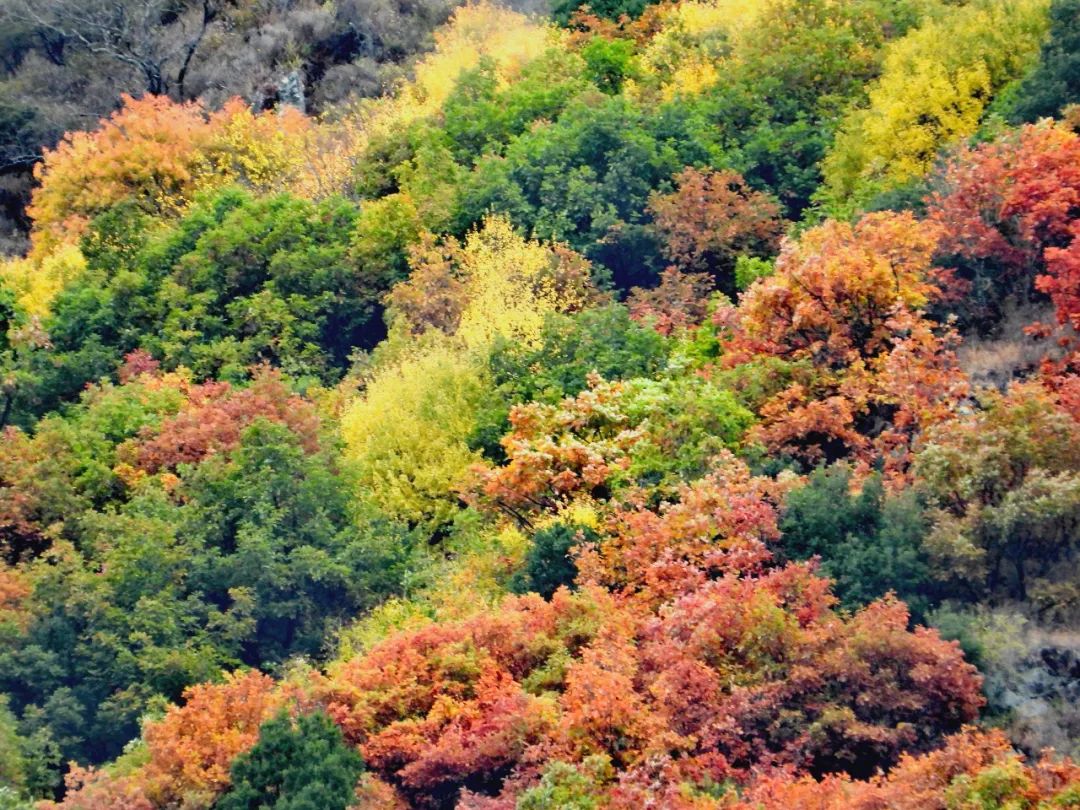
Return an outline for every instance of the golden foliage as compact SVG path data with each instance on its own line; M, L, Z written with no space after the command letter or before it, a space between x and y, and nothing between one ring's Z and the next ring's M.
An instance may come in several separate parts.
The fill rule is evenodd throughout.
M975 132L991 99L1008 83L1019 78L1036 55L1047 26L1047 0L989 0L959 7L941 18L934 17L887 48L882 76L870 88L868 106L850 111L824 164L828 199L840 206L855 197L856 202L879 191L897 186L925 174L941 149Z
M52 251L39 256L32 255L22 259L14 259L0 263L0 276L16 293L19 306L29 315L43 318L48 312L52 300L65 285L79 276L86 269L86 262L78 247L71 244L59 244Z

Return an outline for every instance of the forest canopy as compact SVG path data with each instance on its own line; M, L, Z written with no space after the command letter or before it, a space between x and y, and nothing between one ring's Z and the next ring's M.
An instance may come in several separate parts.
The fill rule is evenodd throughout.
M0 268L0 810L541 810L792 810L1047 810L1080 806L1080 136L1080 4L1075 0L681 0L516 7L487 3L0 0L0 198L8 220Z

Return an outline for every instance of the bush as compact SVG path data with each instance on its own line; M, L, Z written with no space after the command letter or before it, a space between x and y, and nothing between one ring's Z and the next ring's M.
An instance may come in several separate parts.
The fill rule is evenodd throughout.
M558 523L535 532L532 541L532 545L527 555L524 568L517 573L511 583L511 591L522 594L534 592L549 599L559 587L572 585L577 573L576 565L571 555L572 549L580 544L597 540L599 536L589 527Z

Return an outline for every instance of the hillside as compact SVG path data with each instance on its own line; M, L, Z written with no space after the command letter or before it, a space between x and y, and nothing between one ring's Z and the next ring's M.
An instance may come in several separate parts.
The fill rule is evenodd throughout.
M1080 196L1080 0L692 0L537 7L436 3L0 0L6 75L0 79L0 120L11 177L34 168L31 192L8 185L27 228L0 274L0 810L429 810L641 810L1044 810L1080 807ZM133 52L158 58L157 85Z

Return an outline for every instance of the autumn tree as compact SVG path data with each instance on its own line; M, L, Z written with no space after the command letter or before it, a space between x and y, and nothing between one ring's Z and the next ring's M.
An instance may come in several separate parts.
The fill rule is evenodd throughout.
M1060 324L1074 324L1080 307L1075 296L1077 208L1080 203L1080 177L1076 157L1080 152L1080 136L1060 124L1027 125L983 145L958 150L944 170L940 190L929 199L931 216L946 227L941 248L958 266L960 281L967 284L959 308L977 323L990 321L1000 313L1003 300L1010 294L1026 300L1037 290L1051 296Z
M953 8L941 15L932 15L920 26L887 47L882 74L868 89L868 106L854 108L847 114L824 165L826 182L825 199L838 208L866 205L875 195L918 178L930 170L939 151L974 133L992 99L1011 82L1021 78L1037 57L1038 49L1048 25L1046 0L1029 0L1017 3L983 2Z
M331 715L359 745L369 766L418 807L455 799L463 787L476 794L512 796L535 783L536 763L596 764L596 757L609 762L621 785L655 775L657 762L670 764L661 782L749 781L751 765L762 760L806 768L818 775L842 770L868 777L876 766L892 764L904 749L925 750L944 731L955 731L977 711L979 679L955 647L928 630L907 631L907 611L896 601L877 602L847 621L832 612L826 584L800 565L749 578L729 575L701 583L655 613L631 611L592 585L573 595L560 589L548 603L536 596L508 598L499 608L460 622L434 625L396 636L334 670L317 688Z
M728 806L741 810L778 810L795 806L813 806L828 810L864 810L884 806L901 810L915 810L929 806L980 806L990 802L1002 806L1012 803L1033 806L1066 806L1076 801L1080 776L1077 766L1068 760L1055 760L1052 755L1025 762L1000 731L983 732L969 728L948 738L940 750L921 755L907 755L887 774L862 782L834 776L821 781L806 777L794 778L781 775L764 777L748 791L744 800Z
M783 227L778 204L767 195L748 187L740 175L730 171L707 173L689 167L676 177L676 190L668 195L654 194L648 207L663 241L665 256L679 268L689 272L707 272L716 279L719 287L730 294L734 292L733 272L736 258L740 255L768 257L776 252Z
M1074 418L1063 408L1059 398L1036 382L1014 384L1007 394L985 393L980 412L944 423L932 430L916 463L917 477L926 487L936 508L925 544L936 575L951 584L952 589L971 598L989 597L1029 601L1046 620L1064 620L1077 609L1077 583L1071 573L1077 551L1073 541L1080 505L1076 468L1078 448Z
M1018 91L1012 114L1014 120L1032 122L1043 117L1057 117L1067 105L1080 102L1080 62L1077 55L1080 44L1080 8L1074 0L1054 0L1050 6L1050 26L1048 39L1043 43L1037 66L1025 77Z
M578 494L604 498L623 489L648 486L666 491L709 471L715 458L737 445L754 418L731 393L696 377L656 381L640 379L608 383L594 377L589 389L556 405L533 403L512 407L509 416L511 431L501 440L508 463L482 471L472 489L482 503L490 503L528 524L528 513L555 510Z
M776 263L776 274L760 279L747 290L736 313L737 329L726 363L733 364L757 353L812 365L811 378L794 382L760 406L762 423L755 435L770 449L815 463L844 456L865 460L882 456L891 471L906 467L910 445L915 433L950 413L950 405L965 387L950 346L950 334L924 316L922 310L940 295L932 262L940 231L917 221L909 214L883 214L866 215L853 226L832 221L804 233L799 240L787 243Z
M716 281L710 274L701 272L686 273L673 266L669 266L660 275L660 281L656 286L648 288L636 287L632 289L626 303L634 319L649 325L662 335L670 336L701 325L708 314Z
M199 178L199 162L211 136L203 110L195 104L176 104L168 99L151 95L141 99L126 98L123 108L104 122L98 131L72 133L53 150L47 152L36 172L41 184L28 211L40 232L52 234L49 239L62 239L65 231L79 235L89 220L109 206L130 197L153 211L175 211L191 193Z
M229 674L221 684L205 684L193 687L186 692L184 706L172 706L161 720L148 726L144 734L150 759L142 772L148 792L158 804L186 796L206 802L230 785L230 766L233 758L257 744L261 726L279 710L287 696L268 676L252 671Z

